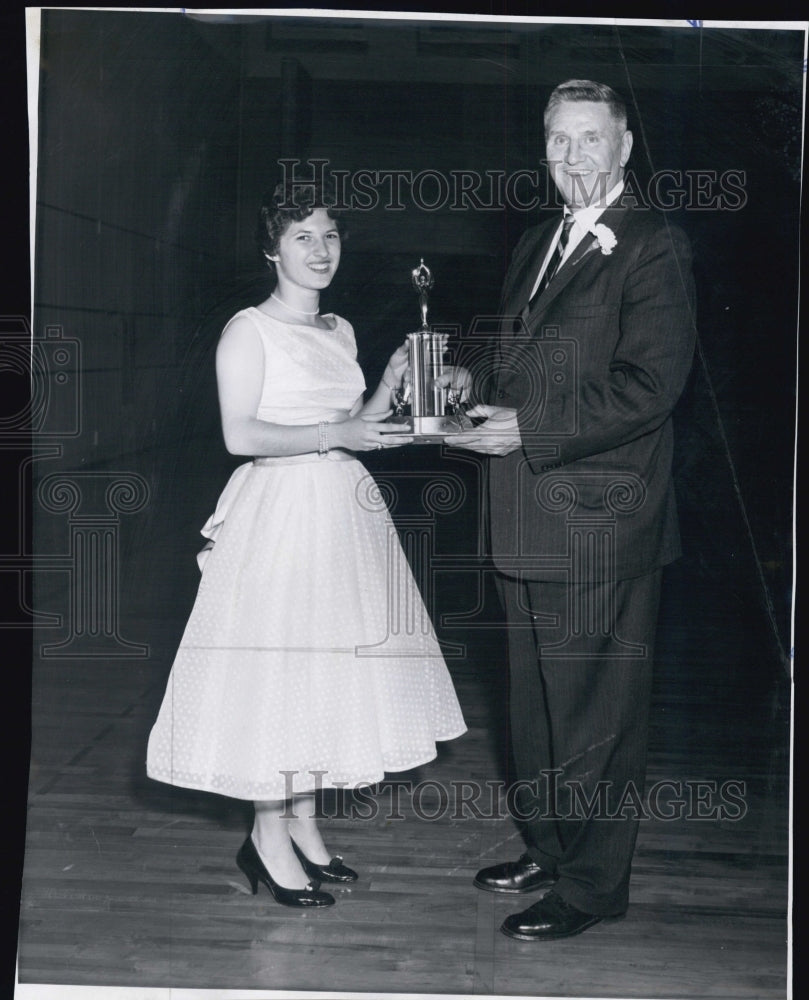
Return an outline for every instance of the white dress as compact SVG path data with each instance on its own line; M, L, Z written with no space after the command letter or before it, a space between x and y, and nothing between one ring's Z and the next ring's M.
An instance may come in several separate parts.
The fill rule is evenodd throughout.
M166 693L147 748L147 774L156 780L250 800L280 799L319 787L357 787L381 781L385 772L409 769L435 758L437 741L455 738L466 730L455 692L429 619L379 489L363 465L346 451L331 451L324 458L316 454L254 460L236 468L202 533L216 542L205 555L199 591L169 678ZM365 389L351 325L337 316L334 331L279 322L253 306L238 314L254 322L265 352L264 386L257 416L273 424L304 425L344 418Z

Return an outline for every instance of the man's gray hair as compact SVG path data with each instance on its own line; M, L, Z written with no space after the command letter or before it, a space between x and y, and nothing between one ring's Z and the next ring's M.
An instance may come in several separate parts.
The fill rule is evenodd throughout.
M607 85L588 80L571 79L557 86L551 94L544 112L544 127L547 135L548 124L550 117L555 109L563 102L587 102L604 103L608 105L612 118L618 128L622 131L626 130L627 124L627 114L625 102L612 88Z

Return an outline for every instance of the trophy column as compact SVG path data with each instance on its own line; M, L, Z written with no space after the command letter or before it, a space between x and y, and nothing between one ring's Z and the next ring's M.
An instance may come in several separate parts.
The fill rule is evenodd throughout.
M411 272L412 285L418 294L421 316L421 329L407 335L410 358L410 384L404 386L397 399L395 421L411 423L414 436L417 441L440 441L447 436L467 429L472 425L453 401L450 387L436 384L436 379L445 372L446 335L432 332L427 320L428 306L428 294L434 283L432 273L421 258L420 265Z

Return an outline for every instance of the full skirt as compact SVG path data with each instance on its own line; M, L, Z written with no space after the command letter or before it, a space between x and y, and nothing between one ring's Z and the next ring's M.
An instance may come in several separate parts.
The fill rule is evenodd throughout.
M146 773L158 780L250 800L280 799L320 787L358 787L379 782L387 771L404 771L434 758L437 741L458 737L466 729L453 686L427 612L378 487L359 460L327 460L317 458L262 460L238 467L227 487L205 532L216 539L205 563L197 598L171 671L163 703L149 739Z

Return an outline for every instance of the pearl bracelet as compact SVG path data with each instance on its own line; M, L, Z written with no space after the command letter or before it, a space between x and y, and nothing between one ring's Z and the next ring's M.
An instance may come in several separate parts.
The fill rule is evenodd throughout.
M318 453L321 458L324 458L327 454L329 450L327 431L327 422L318 422Z

